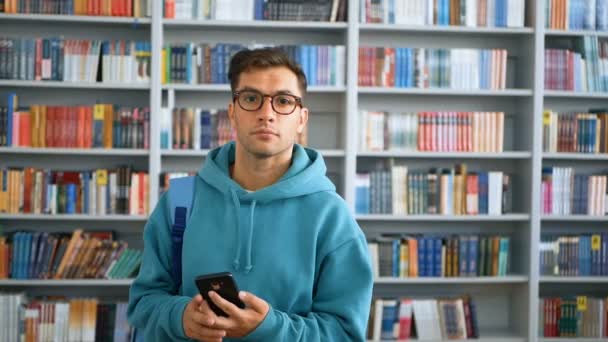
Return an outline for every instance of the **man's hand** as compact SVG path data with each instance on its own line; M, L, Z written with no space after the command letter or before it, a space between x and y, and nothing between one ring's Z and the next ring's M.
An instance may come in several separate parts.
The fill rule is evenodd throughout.
M214 291L210 291L209 295L212 301L230 317L216 317L213 328L226 332L226 337L237 338L244 337L257 328L260 323L264 320L270 308L268 303L252 294L248 292L240 291L238 296L246 305L246 309L241 309L223 298Z
M226 331L214 326L218 317L215 314L209 307L200 294L193 297L191 302L187 305L182 318L184 333L189 338L204 342L221 342L224 336L226 336Z

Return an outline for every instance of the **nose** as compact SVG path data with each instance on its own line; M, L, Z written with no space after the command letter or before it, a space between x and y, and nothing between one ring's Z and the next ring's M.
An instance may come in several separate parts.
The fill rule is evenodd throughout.
M272 98L270 97L264 97L262 106L259 110L257 115L259 121L266 121L273 122L275 118L276 114L273 108L272 107Z

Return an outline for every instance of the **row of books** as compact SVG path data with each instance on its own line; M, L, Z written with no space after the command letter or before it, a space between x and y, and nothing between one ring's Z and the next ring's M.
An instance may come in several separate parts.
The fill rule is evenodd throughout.
M556 90L564 90L584 92L608 92L608 41L601 41L595 36L583 36L585 37L575 39L575 46L574 50L559 49L545 49L545 80L544 78L545 89Z
M161 149L174 150L188 149L190 150L209 149L214 148L236 139L236 133L232 128L228 116L227 110L221 109L183 108L174 108L170 110L164 107L161 122ZM307 145L307 128L297 138L296 143L303 145Z
M373 301L370 312L370 317L368 323L368 333L367 338L374 341L415 339L423 341L428 339L433 341L475 338L479 337L476 306L469 295L451 298L447 297L443 298L418 299L410 298L378 298Z
M146 83L150 81L151 70L151 46L149 42L143 41L121 40L81 40L58 38L8 38L0 37L0 79L27 80L45 80L93 83L97 82L112 83Z
M29 298L23 293L0 293L0 307L4 308L3 318L0 322L0 341L43 341L66 342L72 341L87 342L103 341L108 342L130 342L132 333L132 328L127 321L127 302L106 302L96 298L61 298L53 300L33 298Z
M452 168L431 168L428 172L408 170L406 165L395 165L387 170L377 170L367 173L357 173L355 181L355 210L357 214L383 214L406 215L434 214L445 215L476 215L480 214L499 215L510 212L512 208L512 195L511 176L500 171L486 171L468 172L465 164L459 164Z
M550 29L567 30L593 30L604 31L608 30L608 1L604 0L545 0L545 12L546 18L545 27Z
M2 0L0 3L0 13L25 14L83 15L94 16L136 17L150 17L152 0L132 0L128 1L120 0Z
M488 276L505 276L509 273L510 257L510 238L505 236L456 235L442 236L418 235L414 236L383 236L367 243L372 262L372 267L375 277L395 277L400 278L423 277L465 277Z
M149 108L126 107L109 104L102 104L75 106L59 106L33 105L29 107L13 107L9 103L8 107L0 107L0 146L47 148L130 148L149 149L150 121L150 113Z
M219 110L213 109L207 110L199 108L175 108L171 110L167 108L163 108L163 113L161 121L161 149L171 150L174 149L194 149L194 150L215 148L235 139L236 135L232 129L229 120L227 110Z
M568 297L547 297L539 299L539 335L542 337L571 337L604 338L608 337L608 297L566 296Z
M215 44L205 44L188 43L176 45L166 46L162 49L161 72L161 83L200 84L223 84L228 82L228 70L231 57L239 51L248 48L246 45L221 43ZM338 86L345 84L345 46L315 45L291 45L289 46L276 46L276 48L282 50L301 66L309 86L325 86L329 85Z
M214 20L275 20L298 21L323 21L328 22L345 21L347 14L347 0L323 0L311 1L272 0L164 0L164 17L175 19Z
M507 61L507 49L447 49L419 48L359 47L359 56L358 83L361 86L375 86L405 88L439 88L462 89L506 89Z
M0 279L92 279L119 279L130 278L137 274L142 258L142 251L130 248L126 242L113 240L113 232L85 232L81 229L77 229L71 234L50 234L46 232L16 232L8 236L0 236Z
M608 234L583 234L581 235L547 235L542 237L539 249L540 255L540 274L552 276L608 276Z
M359 127L360 131L359 150L366 151L404 150L409 151L458 152L503 152L504 138L504 112L388 112L359 110Z
M544 167L542 171L541 206L543 214L564 215L569 215L573 214L599 216L608 215L608 200L607 183L608 175L604 174L592 175L582 173L578 175L572 167Z
M525 15L525 0L440 0L436 1L418 0L399 1L385 0L369 1L359 0L361 11L360 22L365 23L377 23L411 25L447 25L477 27L523 27Z
M135 171L129 166L123 166L113 170L101 169L90 171L52 171L48 169L26 168L0 168L0 212L15 214L79 214L98 215L117 214L144 215L149 212L149 182L147 173Z
M551 110L545 110L543 113L543 152L565 152L588 153L608 153L608 109L591 109L587 112L558 113Z

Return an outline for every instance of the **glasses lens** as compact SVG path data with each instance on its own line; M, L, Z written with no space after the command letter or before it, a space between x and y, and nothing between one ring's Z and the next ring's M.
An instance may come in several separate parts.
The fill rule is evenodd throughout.
M238 99L239 103L242 108L246 110L250 110L251 111L259 109L263 100L263 96L259 93L251 91L244 91L238 94Z
M294 110L297 105L297 101L295 97L291 95L282 94L274 96L273 101L273 106L276 112L283 114L289 114L294 111Z

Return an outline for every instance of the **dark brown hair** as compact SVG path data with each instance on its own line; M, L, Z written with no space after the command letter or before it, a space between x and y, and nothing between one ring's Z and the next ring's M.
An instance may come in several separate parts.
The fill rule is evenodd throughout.
M228 74L232 92L236 91L241 73L256 69L265 69L275 67L285 67L292 71L297 77L299 86L303 96L305 95L307 87L307 82L306 77L299 64L295 62L284 52L277 48L261 48L252 50L246 49L240 51L233 56L230 62Z

